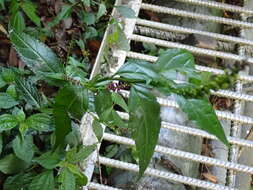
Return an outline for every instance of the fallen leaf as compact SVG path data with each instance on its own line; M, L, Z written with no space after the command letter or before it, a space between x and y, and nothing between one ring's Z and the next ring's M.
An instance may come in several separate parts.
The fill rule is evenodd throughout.
M202 176L206 179L213 183L218 183L217 177L209 173L202 173Z

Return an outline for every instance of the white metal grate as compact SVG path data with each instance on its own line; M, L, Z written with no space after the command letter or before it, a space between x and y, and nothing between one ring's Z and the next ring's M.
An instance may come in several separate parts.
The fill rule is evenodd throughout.
M245 165L238 163L238 154L241 147L253 148L253 141L241 138L241 129L246 125L253 125L253 118L248 116L243 115L243 104L249 102L253 102L253 96L246 93L243 88L243 84L249 84L253 82L253 76L241 71L238 75L238 79L235 90L223 90L213 91L212 94L217 96L234 99L235 101L235 108L233 112L216 110L217 116L221 119L229 120L233 122L232 131L228 139L232 146L229 160L225 161L201 155L162 146L156 146L155 152L197 162L219 167L227 169L229 182L228 180L227 186L217 184L172 173L150 168L149 167L144 174L206 189L219 190L236 190L236 186L235 182L237 172L253 174L253 167L249 165ZM124 31L129 41L133 41L149 43L162 47L171 48L179 48L186 49L195 54L231 60L253 64L253 57L246 55L243 50L244 46L253 46L253 40L221 34L193 29L180 26L176 26L138 18L134 19L120 18L125 23L124 27ZM140 26L153 29L183 34L196 34L208 37L224 42L234 43L239 46L239 50L238 54L202 48L146 36L139 34L134 34L134 30L136 26ZM236 20L220 17L201 14L167 7L163 7L151 4L144 3L140 0L116 0L116 5L127 4L136 12L137 17L141 9L155 12L202 20L210 22L214 22L239 27L243 30L253 28L253 23L247 22L246 19ZM133 164L102 157L95 152L90 157L89 163L85 165L85 171L90 179L94 168L94 163L98 160L99 164L131 171L138 172L138 166ZM116 48L112 49L112 54L116 62L109 70L110 74L114 73L124 63L127 58L132 58L149 61L151 63L156 61L158 57L143 54L132 50L128 51L120 50ZM241 14L242 18L246 18L253 15L253 10L246 8L212 1L194 0L174 0L179 2L236 12ZM162 122L162 127L171 130L182 133L214 140L218 140L215 136L211 135L204 131L186 126L166 122ZM95 142L91 127L92 119L87 113L84 117L85 122L82 123L81 128L84 138L84 144ZM91 76L91 78L100 72L101 65L100 65L103 55L104 50L107 45L107 38L112 26L108 26L94 67ZM103 139L112 142L132 146L134 145L134 141L128 138L110 134L104 133ZM210 67L198 65L196 68L200 71L210 72L218 75L225 74L223 70ZM116 188L112 187L90 182L87 189L119 190ZM179 108L175 101L158 98L158 102L163 106ZM127 113L120 113L121 118L128 119ZM129 92L121 91L122 96L128 97ZM118 17L117 13L114 9L112 15Z

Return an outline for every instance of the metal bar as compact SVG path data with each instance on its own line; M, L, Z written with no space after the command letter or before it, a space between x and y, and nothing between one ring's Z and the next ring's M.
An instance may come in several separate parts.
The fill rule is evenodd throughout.
M210 134L200 129L180 125L163 121L161 124L162 125L161 127L172 130L196 136L199 136L210 139L218 140L216 136ZM245 146L249 148L253 148L253 141L247 140L242 139L228 136L227 138L228 138L229 143L234 144L241 146ZM120 116L122 119L127 120L129 119L129 117L127 113L121 112L117 112Z
M195 0L177 0L175 1L187 3L195 5L200 5L208 7L220 9L234 12L249 14L253 14L253 11L244 7L237 6L223 3L221 3L213 1L209 1Z
M145 60L151 62L156 62L158 58L158 57L147 55L135 52L130 51L128 52L127 53L127 57L138 59ZM209 72L216 74L225 74L225 72L223 70L214 68L208 67L197 65L196 64L196 69L200 71ZM253 76L242 74L238 74L238 79L247 82L253 82ZM116 56L120 54L117 50L114 56Z
M253 41L242 38L231 36L215 33L211 32L203 31L198 30L189 28L167 24L162 23L158 22L141 19L138 18L136 22L136 24L149 27L158 29L163 30L171 31L180 33L189 34L197 34L206 36L211 37L218 40L231 42L248 45L253 45ZM204 0L203 2L205 2Z
M88 189L104 190L123 190L121 189L120 189L112 187L105 185L100 184L92 182L91 181L88 185Z
M192 153L187 152L158 145L157 145L155 149L155 151L163 154L181 158L188 160L190 160L196 162L204 163L210 165L212 165L229 169L246 173L253 174L253 167L251 167L231 162L224 161L217 159ZM134 140L124 137L111 134L107 133L104 133L103 138L104 139L113 142L126 145L133 146L135 145Z
M239 27L249 28L253 28L253 23L246 22L242 21L236 20L220 17L207 15L196 13L185 11L177 9L160 6L150 4L142 3L141 8L147 10L153 11L155 12L168 14L185 17L197 19L214 22L231 25Z
M208 190L237 190L239 189L231 188L217 184L212 183L201 180L196 179L180 175L175 174L170 172L166 172L155 169L149 168L147 168L147 169L145 172L146 175L154 176L156 177L165 179L181 183L204 188ZM132 164L104 157L101 157L100 155L99 159L101 164L117 168L135 172L138 172L139 168L138 165L134 164Z
M230 120L241 123L253 125L253 118L241 115L237 115L226 111L223 111L215 110L216 115L221 119L225 119ZM179 108L178 104L174 100L170 100L162 98L157 98L158 103L159 103L163 106L168 106L170 107ZM129 96L129 92L124 90L122 90L121 93L124 97L128 97Z
M186 45L174 42L171 42L163 40L152 38L134 34L129 38L132 40L142 42L151 43L160 46L170 48L176 48L185 49L193 53L203 55L217 57L225 59L228 59L237 61L242 62L244 61L249 63L253 63L253 58L249 57L242 56L230 53L228 53L212 50L201 48L196 47L188 45Z

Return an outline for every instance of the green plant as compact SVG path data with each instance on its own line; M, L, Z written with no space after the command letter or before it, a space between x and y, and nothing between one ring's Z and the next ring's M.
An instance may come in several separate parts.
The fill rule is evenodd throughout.
M129 117L128 128L132 131L132 136L136 143L136 147L140 166L140 176L143 174L153 154L155 145L156 145L161 123L160 118L160 105L156 102L155 91L168 96L173 94L181 109L188 115L189 119L193 121L201 128L212 134L216 135L224 144L229 145L222 128L208 99L210 89L216 89L230 86L234 80L234 76L222 75L214 77L208 73L198 73L195 69L194 58L188 51L174 49L165 51L154 65L143 61L132 60L123 65L113 76L105 77L98 75L91 80L84 78L82 72L76 72L74 77L69 73L67 67L63 66L55 54L47 47L31 37L27 35L12 31L10 34L10 38L17 51L28 66L40 80L44 80L49 84L61 88L55 97L51 102L52 106L51 111L51 115L54 119L54 140L52 144L52 152L49 154L56 154L55 152L63 152L67 147L66 139L67 135L72 132L71 120L79 121L85 112L94 112L98 115L95 119L98 127L100 123L110 126L120 126L124 123L118 113L115 111L114 106L116 104L129 113ZM120 86L115 86L115 81L121 81L130 88L130 95L127 105L123 98L115 92L119 90ZM173 81L177 72L187 77L185 83L176 83ZM47 168L43 165L47 169L62 167L64 172L68 171L65 170L68 165L63 164L59 157L59 162ZM10 106L15 106L17 102L13 101ZM36 106L40 108L41 103L37 103ZM45 175L52 175L47 171ZM30 155L29 160L32 159Z

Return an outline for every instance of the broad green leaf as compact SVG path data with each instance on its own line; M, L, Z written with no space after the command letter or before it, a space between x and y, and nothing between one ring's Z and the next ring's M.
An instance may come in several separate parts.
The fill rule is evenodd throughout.
M52 127L53 123L52 118L49 114L45 113L36 113L38 114L34 114L27 118L26 123L30 129L31 128L34 129L38 131L49 131L53 130Z
M97 14L96 18L97 16L97 20L102 16L105 14L106 14L106 7L104 3L100 3L99 6L99 7Z
M189 51L181 49L171 49L162 53L159 57L155 64L156 64L156 69L160 75L161 75L168 79L175 79L173 76L173 71L177 71L187 76L187 78L198 78L198 75L196 74L194 57L193 56Z
M142 86L134 85L131 89L130 93L129 102L129 109L130 113L129 120L129 127L133 132L133 137L135 141L139 162L140 168L139 173L139 177L142 176L149 163L154 152L155 147L157 143L159 133L161 124L160 113L160 106L157 102L155 96L150 93L150 90Z
M28 186L32 180L34 176L34 174L30 173L20 173L14 176L11 176L7 178L4 184L4 190L20 190L22 189L27 190Z
M85 146L81 146L78 148L73 148L67 152L66 159L67 161L72 163L75 164L84 160L96 149L96 145L94 144L95 145Z
M17 93L16 88L14 84L11 85L10 84L6 90L7 95L8 94L15 99L17 98Z
M78 119L81 119L83 115L86 111L88 107L88 90L81 86L75 85L77 86L71 85L67 85L59 91L55 99L56 105L65 107L66 111L67 111L73 116Z
M96 18L94 13L86 12L85 11L83 18L82 19L84 23L88 25L92 25L95 24Z
M60 173L58 180L61 184L59 188L59 190L72 190L76 189L76 181L75 177L72 172L70 172L67 168L63 168Z
M47 152L43 154L39 157L34 159L34 161L38 163L42 166L47 169L53 169L59 164L61 160L61 156L56 152Z
M71 131L71 120L67 111L65 107L64 106L60 106L56 105L58 106L54 106L53 114L55 123L55 138L56 136L55 145L56 147L64 143L65 139L65 138Z
M94 119L92 124L93 130L99 142L102 140L103 134L104 131L102 126L98 120Z
M72 11L73 5L63 5L61 11L56 17L53 21L48 24L49 27L53 27L59 23L62 19L65 19L69 17Z
M96 30L97 29L91 26L87 27L87 28L85 32L84 37L85 39L89 39L94 38L98 36L98 31Z
M28 163L30 163L32 159L34 154L33 145L33 139L32 135L28 135L22 138L20 136L16 136L16 137L13 141L13 148L14 152L18 158L22 159L23 160Z
M15 116L8 114L4 114L0 116L0 132L7 130L9 130L17 126L18 125L18 121Z
M13 107L17 105L18 103L15 99L8 94L6 93L0 93L0 109L8 109Z
M98 93L95 97L95 108L96 112L101 120L107 120L111 119L109 116L113 108L113 104L111 96L111 93L107 90L102 90L98 92Z
M126 18L136 18L134 10L127 6L117 6L115 7L122 16Z
M78 166L73 164L65 163L65 167L72 173L75 175L78 183L83 186L87 184L88 180L86 176L83 173Z
M66 68L66 72L67 76L68 76L78 81L82 81L83 82L87 81L87 77L86 79L87 73L82 70L82 69L72 65L68 65Z
M30 80L20 79L16 79L16 87L17 91L22 98L27 102L25 103L29 103L29 104L37 109L41 108L42 101L42 97L38 90L35 86Z
M54 187L55 185L53 171L51 170L47 171L46 171L34 177L30 185L29 186L29 190L54 190Z
M25 120L26 116L23 110L24 109L20 109L18 108L16 106L12 112L12 115L14 115L19 123L23 122Z
M0 171L4 173L5 174L14 174L20 172L25 170L23 169L26 169L28 165L23 161L18 158L13 154L10 154L6 156L0 160Z
M113 92L111 93L112 99L112 101L116 104L122 107L125 111L129 112L128 106L127 105L125 101L122 96L117 93Z
M154 64L151 64L147 62L139 61L130 61L122 65L122 66L117 72L116 74L121 76L122 77L134 80L142 80L147 82L148 83L152 81L153 80L158 80L159 78L159 76L157 72Z
M211 134L215 135L216 137L222 141L225 145L229 146L226 136L222 127L214 111L212 106L208 100L207 98L199 99L187 99L181 96L176 95L176 100L183 112L185 112L189 119L190 120L194 122L197 126Z
M14 31L10 31L10 38L12 43L23 60L27 65L30 69L36 73L43 72L62 73L63 71L63 67L60 62L60 61L53 51L45 45L34 38L24 33L18 33Z
M37 8L35 4L31 2L26 0L27 1L23 1L20 5L21 5L21 7L25 13L30 19L33 22L39 27L41 26L40 18L36 13L36 8Z
M20 33L21 31L22 33L25 28L25 21L23 16L21 12L19 11L16 12L16 13L11 16L10 21L10 30L12 29Z

